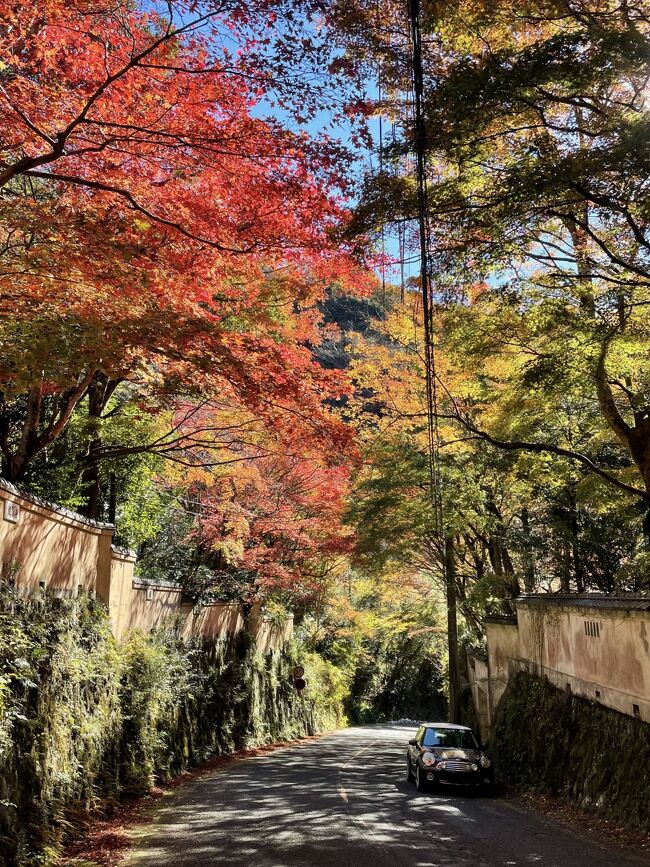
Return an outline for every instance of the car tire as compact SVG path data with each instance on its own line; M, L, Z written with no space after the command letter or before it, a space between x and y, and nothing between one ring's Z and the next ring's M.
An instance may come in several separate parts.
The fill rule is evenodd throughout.
M414 776L413 771L411 765L410 759L407 754L407 764L406 781L409 782L413 782L414 780Z
M429 786L418 763L416 766L415 779L416 788L418 792L424 792L428 791Z

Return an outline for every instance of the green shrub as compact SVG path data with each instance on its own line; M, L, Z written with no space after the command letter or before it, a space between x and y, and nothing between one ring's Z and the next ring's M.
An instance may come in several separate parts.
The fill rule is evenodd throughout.
M306 686L303 697L313 731L326 731L346 726L348 721L344 711L344 703L349 696L350 677L346 672L316 653L306 652L300 656L305 672Z
M66 839L79 834L93 810L110 810L120 798L147 791L156 780L164 780L214 754L303 735L307 730L307 707L293 686L292 671L297 661L290 651L274 651L264 656L258 654L251 636L245 632L227 640L183 644L169 631L160 630L149 635L134 633L119 647L112 638L105 608L88 597L64 600L50 597L25 600L5 586L0 589L0 867L48 863ZM314 714L318 726L340 721L336 706L342 691L333 667L315 660L310 661L314 694L327 697ZM318 677L323 679L322 689L316 687Z
M172 768L183 764L168 749L172 729L177 721L177 710L184 701L189 701L200 688L201 678L194 672L192 648L185 648L168 632L159 629L147 637L137 632L130 635L121 649L122 681L121 699L123 717L121 783L122 792L132 795L147 791L155 783L155 775L168 776Z
M121 728L120 689L120 658L109 631L103 608L86 596L73 601L23 599L5 589L0 595L0 674L3 683L0 722L0 838L9 852L8 862L17 861L21 852L45 850L69 828L74 826L78 816L84 815L114 793L114 780L106 779L103 793L96 786L108 756L117 754Z

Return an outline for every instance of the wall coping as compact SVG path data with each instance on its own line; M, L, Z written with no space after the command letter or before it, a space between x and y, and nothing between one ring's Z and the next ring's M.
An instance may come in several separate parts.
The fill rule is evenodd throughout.
M72 510L42 498L26 490L16 486L4 479L0 478L0 490L22 499L29 503L90 528L114 531L116 527L112 524L98 521L86 517Z
M517 627L518 623L516 615L487 615L484 619L484 624L504 625Z
M236 608L241 611L242 606L239 602L225 601L212 601L210 602L202 603L196 607L201 609L206 608L219 607L223 608L227 607Z
M145 589L150 588L156 590L164 590L172 592L183 593L181 585L176 582L160 580L161 581L152 581L145 579L134 577L132 580L132 587L136 589Z
M134 550L119 546L111 545L112 558L124 560L131 562L136 562L137 558L137 554Z
M515 601L517 606L542 607L572 607L582 609L589 609L633 611L645 611L650 612L650 596L638 593L620 594L609 594L588 593L584 594L531 594L518 597Z

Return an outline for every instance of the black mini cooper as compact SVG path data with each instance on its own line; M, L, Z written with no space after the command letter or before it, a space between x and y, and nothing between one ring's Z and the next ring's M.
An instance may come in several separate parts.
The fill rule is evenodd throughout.
M445 723L427 723L420 726L414 739L410 740L407 751L407 781L415 781L418 791L426 791L440 784L467 785L479 787L487 794L493 790L494 778L492 762L476 741L472 732L468 727Z

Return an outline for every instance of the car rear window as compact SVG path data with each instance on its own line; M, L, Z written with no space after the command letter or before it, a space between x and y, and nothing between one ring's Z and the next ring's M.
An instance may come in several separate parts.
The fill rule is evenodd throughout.
M426 747L440 747L470 749L476 749L477 745L476 741L471 731L460 729L446 729L426 728L424 734L422 744Z

